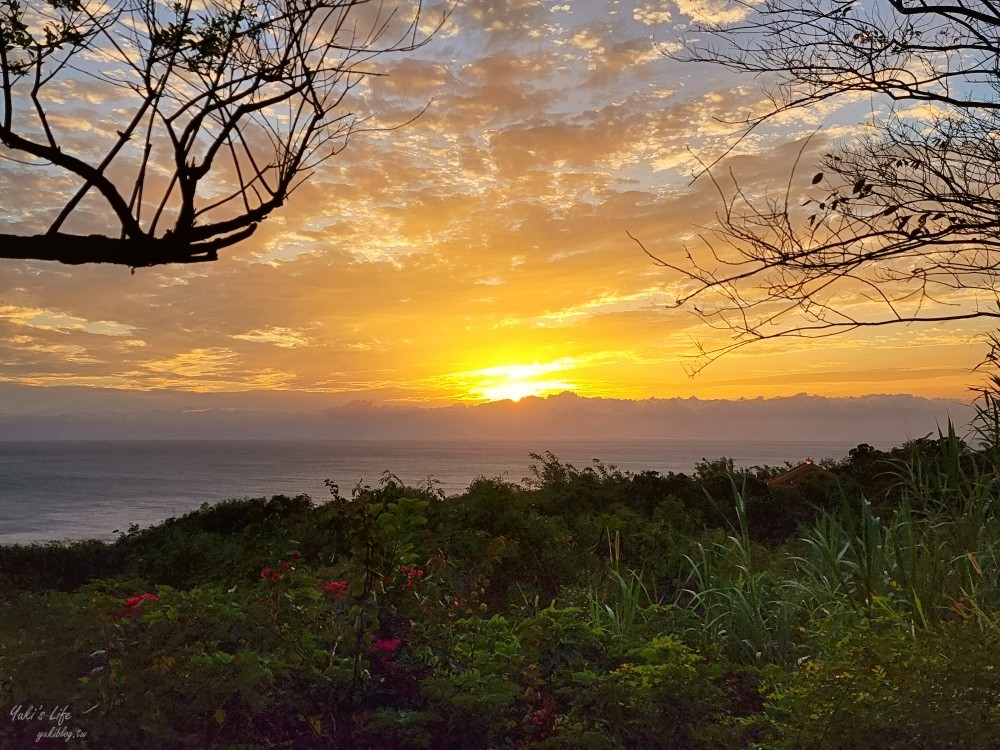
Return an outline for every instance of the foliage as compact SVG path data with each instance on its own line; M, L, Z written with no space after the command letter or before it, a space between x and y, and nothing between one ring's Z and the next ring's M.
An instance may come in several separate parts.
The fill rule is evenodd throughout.
M860 446L847 465L878 460L891 475L893 491L876 505L861 497L809 514L794 535L756 542L743 490L772 469L729 474L727 496L710 498L730 462L703 462L696 477L639 475L592 467L579 471L547 455L532 484L477 479L464 495L444 500L431 487L409 489L388 473L376 487L358 486L345 498L334 485L327 503L303 498L244 499L206 507L148 529L131 529L114 543L0 548L0 703L4 708L0 749L29 747L45 732L83 748L179 747L552 748L901 748L990 747L1000 742L994 652L1000 645L1000 537L992 450L971 450L952 431L881 456ZM875 477L867 468L846 476L844 493ZM794 495L771 496L763 483L756 489L774 502L805 502ZM728 496L736 508L711 526ZM674 517L686 506L700 522Z
M993 655L998 643L986 638L967 620L953 620L932 631L915 632L887 613L872 619L847 609L816 622L807 643L810 653L795 670L768 669L765 681L766 701L764 713L750 721L766 724L767 748L882 748L901 750L905 748L994 747L1000 740L1000 710L993 699L1000 684Z
M707 545L699 543L696 557L689 558L690 570L685 591L688 607L697 613L700 622L695 630L703 650L718 649L730 661L738 664L789 663L794 655L794 633L799 621L799 605L793 585L777 573L768 569L761 549L755 549L750 539L742 500L738 495L737 508L739 525L735 532L723 541L714 541Z

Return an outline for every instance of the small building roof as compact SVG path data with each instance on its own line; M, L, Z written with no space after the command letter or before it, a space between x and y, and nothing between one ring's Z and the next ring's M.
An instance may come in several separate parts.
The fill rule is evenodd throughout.
M836 475L813 462L809 457L804 462L783 473L776 476L767 481L768 486L792 486L808 478L815 477L821 477L829 479L835 479Z

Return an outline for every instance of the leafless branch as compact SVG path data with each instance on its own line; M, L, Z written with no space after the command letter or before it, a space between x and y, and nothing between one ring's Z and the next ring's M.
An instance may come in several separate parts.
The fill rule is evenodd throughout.
M412 51L425 44L446 19L447 11L429 32L423 33L421 0L399 0L400 6L377 5L362 0L184 0L170 7L154 0L0 0L0 142L7 156L16 152L36 157L35 168L62 171L78 180L78 187L55 211L44 235L31 236L0 235L0 257L55 260L70 263L118 263L133 267L214 260L220 250L247 238L319 164L341 149L359 122L349 109L347 95L370 71L371 63L381 55ZM111 131L103 156L75 153L68 135L55 126L64 91L87 82L98 82L123 125ZM85 198L93 193L108 207L109 228L101 236L69 232Z
M723 159L703 163L699 178L709 180L720 201L714 224L702 228L699 248L687 248L682 260L668 260L629 235L654 262L677 276L683 285L675 306L690 308L708 324L731 333L731 343L702 353L694 370L748 343L784 337L825 337L864 327L1000 319L997 282L1000 258L1000 16L990 1L876 0L866 3L836 0L766 0L760 5L746 5L747 21L705 25L677 58L712 63L769 80L768 98L773 107L737 118L743 136L780 114L860 92L885 96L889 102L921 101L936 104L938 114L914 118L891 107L873 132L828 148L805 175L803 161L812 144L807 138L801 145L783 193L760 195L759 184L747 191L731 173L724 184L717 176Z

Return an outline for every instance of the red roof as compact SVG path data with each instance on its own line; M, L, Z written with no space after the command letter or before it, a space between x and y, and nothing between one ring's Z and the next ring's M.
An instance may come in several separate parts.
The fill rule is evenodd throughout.
M836 478L836 475L814 463L811 459L806 459L803 463L767 481L767 484L771 486L792 486L805 479L812 477Z

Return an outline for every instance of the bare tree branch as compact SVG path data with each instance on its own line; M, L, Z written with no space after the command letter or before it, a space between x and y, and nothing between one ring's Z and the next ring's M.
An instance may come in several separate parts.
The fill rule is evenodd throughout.
M29 236L0 235L0 257L54 260L69 263L116 263L134 267L215 260L219 250L246 239L320 163L343 148L358 120L347 107L347 94L371 72L370 63L381 55L412 51L426 43L447 17L447 10L429 30L421 24L421 0L400 0L397 7L357 0L186 0L170 5L151 0L0 0L0 155L10 157L17 152L36 159L17 163L74 177L79 185L55 210L44 234ZM102 156L74 152L71 138L56 126L66 89L97 81L123 124L112 132ZM86 197L94 192L107 207L108 228L100 235L71 231Z
M631 236L654 262L677 275L682 288L675 305L690 308L712 326L731 333L731 344L702 352L694 370L748 343L784 337L825 337L864 327L1000 319L1000 95L1000 15L989 0L938 2L931 0L766 0L760 5L747 5L748 19L732 25L705 25L677 58L721 65L735 71L763 76L773 107L738 119L744 135L780 114L862 93L883 95L891 105L872 131L827 148L814 168L803 174L802 161L815 144L803 141L783 194L761 194L759 185L745 191L734 174L720 180L719 159L702 166L701 179L709 179L721 202L714 226L702 228L700 248L687 248L683 261L667 261ZM914 118L891 102L931 102L937 109Z

